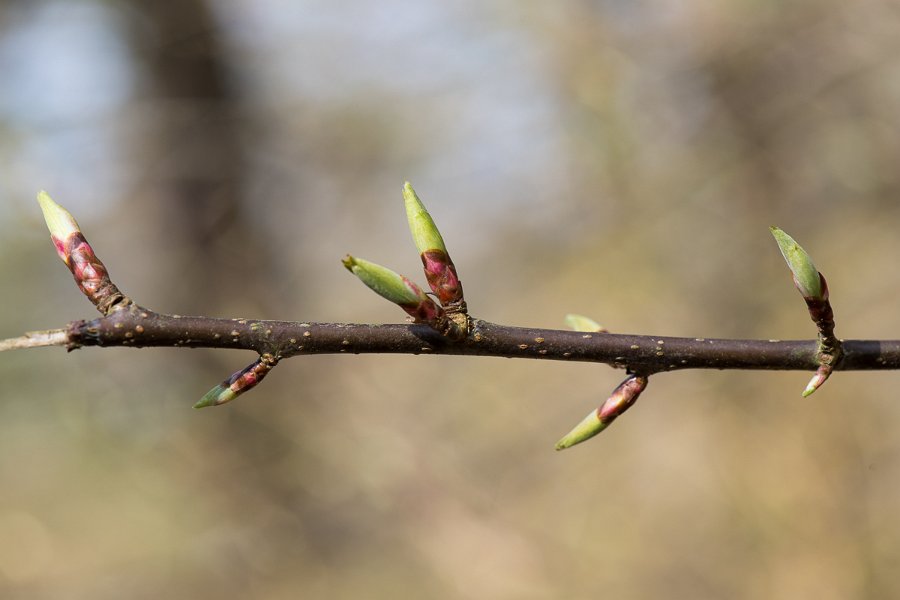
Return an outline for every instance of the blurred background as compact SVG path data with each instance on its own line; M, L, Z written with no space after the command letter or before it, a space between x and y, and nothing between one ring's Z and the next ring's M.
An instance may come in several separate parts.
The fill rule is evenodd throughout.
M891 0L763 2L697 0L497 2L217 0L4 0L0 6L0 338L96 316L53 251L33 196L42 188L73 212L119 286L144 306L170 313L345 322L399 322L405 316L348 276L338 260L348 251L423 280L405 221L399 189L409 178L435 217L459 269L473 316L507 324L559 328L567 311L588 314L615 332L704 337L810 338L815 331L767 228L776 223L802 242L828 278L840 337L889 339L899 334L900 230L900 8ZM812 398L800 399L807 373L691 372L656 375L637 406L599 438L564 453L553 452L554 442L608 395L624 374L603 366L453 357L315 356L285 361L259 388L227 407L194 412L192 403L254 356L231 351L49 348L2 354L0 366L0 594L5 598L595 598L883 598L900 596L900 413L898 373L839 373Z

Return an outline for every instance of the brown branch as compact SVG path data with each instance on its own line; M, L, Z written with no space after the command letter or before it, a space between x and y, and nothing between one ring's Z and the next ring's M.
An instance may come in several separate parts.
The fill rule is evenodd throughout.
M281 358L318 354L360 354L383 353L486 356L603 363L645 374L686 369L817 370L817 340L756 340L692 338L581 332L506 326L473 319L469 334L461 341L451 341L427 325L415 324L372 325L213 318L162 314L131 304L95 320L73 322L65 329L65 335L54 338L52 345L66 346L70 350L87 346L118 347L152 347L223 348L249 350ZM900 340L847 340L842 343L845 353L836 370L883 370L900 369Z

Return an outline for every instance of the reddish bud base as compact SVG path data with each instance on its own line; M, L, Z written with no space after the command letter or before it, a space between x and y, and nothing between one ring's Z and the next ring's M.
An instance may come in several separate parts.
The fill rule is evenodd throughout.
M437 305L434 301L426 297L423 301L415 305L400 305L403 310L413 318L416 323L423 323L434 324L443 319L444 315L443 309Z
M631 375L625 380L614 390L610 396L598 410L598 416L602 423L609 424L633 405L644 390L648 382L648 378L644 376Z
M61 240L55 236L51 236L52 242L58 255L68 267L69 265L69 261L68 254L66 250L65 243Z
M804 297L810 315L818 330L818 344L817 359L820 364L817 374L807 387L806 395L810 394L826 380L843 355L841 344L834 334L835 327L833 310L830 304L828 287L825 278L819 273L822 289L822 298L816 298Z
M417 303L399 304L399 306L417 322L430 323L435 323L444 317L444 311L435 302L424 293L418 285L411 281L406 276L401 276L404 284L415 295L421 300Z
M427 300L428 297L422 289L414 282L405 276L400 275L401 280L408 290L421 301Z
M97 295L99 291L111 283L106 269L102 262L97 258L93 250L81 233L72 234L62 245L55 239L53 240L58 252L72 272L78 286L86 296L96 304L100 301Z
M236 395L241 394L251 389L257 385L273 367L273 363L267 360L260 358L249 366L234 374L223 384L227 387Z
M454 265L447 254L439 250L429 250L420 254L426 278L432 290L437 296L442 305L446 306L453 303L460 303L463 299L463 290Z

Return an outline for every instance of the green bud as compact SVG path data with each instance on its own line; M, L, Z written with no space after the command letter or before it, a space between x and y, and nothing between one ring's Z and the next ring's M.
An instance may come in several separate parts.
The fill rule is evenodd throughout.
M419 251L427 281L431 289L445 308L465 313L465 305L462 286L453 263L447 251L443 240L434 222L415 192L410 183L406 182L403 188L403 193L410 230L416 246Z
M355 275L367 286L381 296L394 303L401 305L416 305L428 298L420 288L401 275L383 266L362 259L347 255L342 261L345 267Z
M589 439L601 432L633 405L646 387L648 380L647 376L631 374L614 389L612 393L599 408L594 410L558 442L556 446L556 450L562 450Z
M197 409L224 404L231 401L259 384L272 368L278 364L278 358L270 354L265 354L243 369L233 374L227 379L207 392L200 401L194 404L193 408Z
M444 316L443 310L416 285L407 278L383 266L348 255L342 261L345 267L360 279L365 285L384 298L398 305L417 322L436 323Z
M67 210L52 200L48 193L44 191L40 191L37 196L46 223L51 234L51 239L58 254L67 266L71 266L71 247L75 234L80 234L81 230L74 218Z
M770 229L786 262L793 274L795 285L805 298L824 300L825 296L820 274L811 258L795 240L779 228L772 226Z
M565 318L565 323L567 326L575 331L582 332L597 332L604 333L608 331L608 330L589 317L576 314L568 314Z
M420 200L409 182L405 182L403 189L403 194L410 230L416 246L420 253L432 250L439 250L446 254L447 252L443 239L433 220Z

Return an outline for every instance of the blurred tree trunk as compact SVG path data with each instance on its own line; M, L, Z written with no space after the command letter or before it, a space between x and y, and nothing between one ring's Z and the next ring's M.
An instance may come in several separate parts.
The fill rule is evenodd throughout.
M133 0L131 41L142 76L140 98L150 109L149 139L140 139L140 149L151 166L131 201L142 204L123 208L131 213L152 215L147 236L154 254L163 246L159 266L153 266L167 303L180 314L267 315L274 309L265 304L280 295L272 290L278 274L265 231L252 222L252 201L243 202L249 174L248 150L240 145L247 135L238 90L229 79L229 56L211 4L203 0L167 0L144 2ZM326 527L321 518L303 519L307 506L295 502L291 486L296 484L278 471L254 467L254 461L267 460L303 446L303 442L272 424L285 413L262 415L253 411L234 410L222 426L197 446L216 448L215 458L207 457L205 474L222 490L237 484L241 490L223 510L236 520L248 505L285 505L286 520L275 526L286 545L280 553L291 555L290 540L306 538L306 522ZM209 388L251 361L251 357L198 352L189 357L207 367ZM246 567L233 570L228 588L244 591ZM307 419L316 416L315 407L304 408Z
M138 68L138 104L143 105L148 121L136 149L146 168L132 201L141 205L124 208L132 214L147 214L151 240L161 240L167 266L159 268L163 273L176 265L178 284L166 286L166 302L179 311L209 314L227 310L230 296L246 310L246 289L263 289L265 259L259 234L242 216L242 193L245 187L247 164L240 140L239 98L228 80L229 58L210 4L202 0L166 0L143 2L131 1L130 38Z

